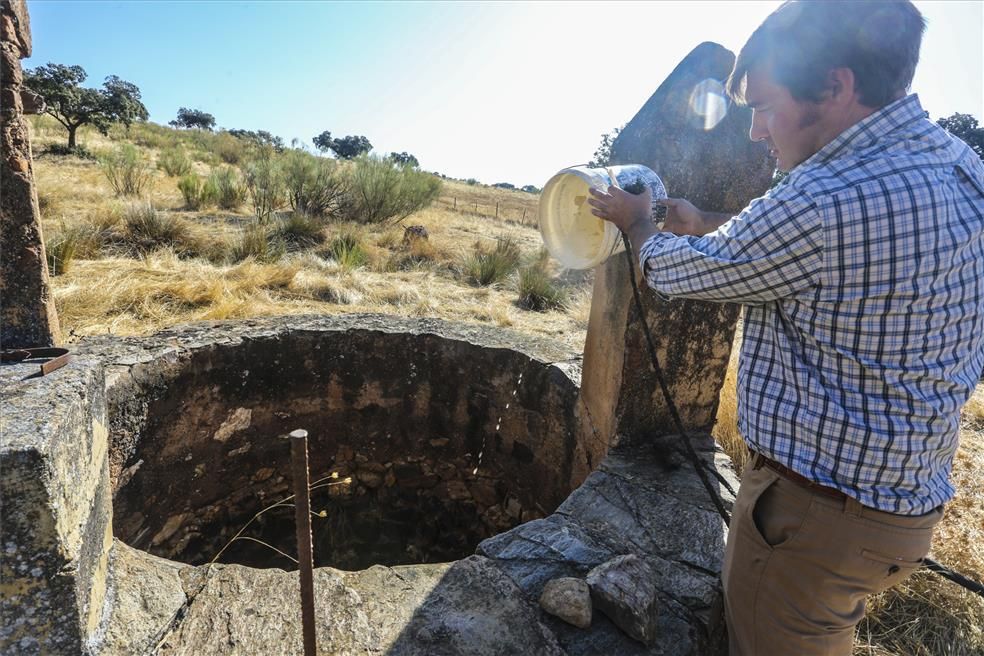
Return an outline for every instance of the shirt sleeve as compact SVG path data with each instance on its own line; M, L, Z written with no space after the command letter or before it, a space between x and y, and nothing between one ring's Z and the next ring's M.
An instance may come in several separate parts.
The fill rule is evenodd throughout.
M776 193L754 200L747 208L712 232L701 237L657 233L643 244L640 255L641 265L648 285L661 296L750 304L765 303L793 295L816 284L821 276L823 235L819 211L810 198L784 184Z

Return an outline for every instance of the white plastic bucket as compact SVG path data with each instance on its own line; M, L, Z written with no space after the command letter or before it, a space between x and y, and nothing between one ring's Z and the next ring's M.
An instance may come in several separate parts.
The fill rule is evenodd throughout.
M539 227L545 245L550 254L568 268L577 269L593 268L623 248L620 231L611 223L594 216L587 201L590 197L589 188L607 189L610 184L609 169L616 178L620 187L625 188L640 181L652 190L654 200L668 197L663 183L651 169L642 165L631 164L606 168L591 168L584 166L565 168L553 176L544 186L539 203ZM659 205L653 204L654 213Z

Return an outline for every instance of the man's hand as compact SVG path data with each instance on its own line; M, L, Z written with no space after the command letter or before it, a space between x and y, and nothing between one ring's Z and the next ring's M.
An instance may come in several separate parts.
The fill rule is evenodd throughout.
M643 222L651 223L652 190L647 187L643 193L637 195L627 192L617 186L609 186L606 191L590 187L589 191L592 196L587 202L593 207L592 214L612 223L622 231L630 234L637 223Z
M589 191L592 196L587 202L593 207L592 214L612 223L628 236L637 262L639 259L641 246L658 231L652 220L652 191L648 188L641 194L637 195L627 192L616 186L609 186L606 192L592 187Z
M667 198L655 201L667 208L663 230L679 235L688 235L701 236L710 231L706 229L703 213L695 206L686 200L680 199Z

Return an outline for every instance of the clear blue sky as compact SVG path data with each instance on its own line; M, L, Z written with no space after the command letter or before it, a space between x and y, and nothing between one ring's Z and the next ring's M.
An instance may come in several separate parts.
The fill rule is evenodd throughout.
M226 128L265 129L290 141L294 137L307 141L325 129L337 136L356 134L368 136L377 152L408 151L416 155L424 168L454 176L541 186L558 168L590 160L601 134L629 120L683 56L701 41L714 40L735 51L778 2L546 3L391 3L143 1L113 2L29 0L35 54L24 65L30 67L50 62L82 65L90 75L86 85L98 87L110 73L139 85L152 120L166 125L181 105L208 111ZM916 2L929 21L914 87L933 119L960 111L984 120L984 2Z

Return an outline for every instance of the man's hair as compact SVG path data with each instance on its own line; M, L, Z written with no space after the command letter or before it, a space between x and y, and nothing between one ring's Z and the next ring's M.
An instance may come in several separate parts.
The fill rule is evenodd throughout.
M849 68L853 72L861 104L877 108L886 105L908 89L915 72L925 21L921 14L909 0L828 1L820 0L789 0L772 13L754 32L740 51L727 84L728 95L743 104L747 74L763 64L774 81L787 88L795 100L818 102L829 87L829 71L838 68Z

